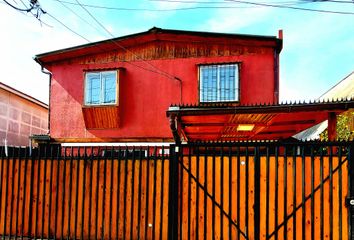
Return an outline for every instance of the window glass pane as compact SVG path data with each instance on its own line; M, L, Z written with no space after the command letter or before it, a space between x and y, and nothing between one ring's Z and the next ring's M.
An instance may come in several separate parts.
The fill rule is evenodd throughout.
M235 75L236 69L236 65L223 65L225 66L220 66L219 70L220 72L220 90L219 88L220 96L220 100L223 101L233 101L237 99L235 97L236 93L236 80Z
M216 65L200 66L200 98L201 102L206 102L229 101L233 101L238 100L238 64L230 64L226 65Z
M104 72L106 73L102 73L102 76L104 96L103 102L106 103L115 103L116 101L116 72Z
M107 104L116 103L117 101L116 97L117 85L117 71L105 71L103 72L92 72L86 74L85 95L85 104L92 105Z
M216 101L217 99L217 66L205 66L201 67L201 94L200 92L201 97L201 101L206 101L204 102L212 101Z
M101 83L100 82L100 74L98 73L87 73L86 76L86 104L99 104L100 100Z

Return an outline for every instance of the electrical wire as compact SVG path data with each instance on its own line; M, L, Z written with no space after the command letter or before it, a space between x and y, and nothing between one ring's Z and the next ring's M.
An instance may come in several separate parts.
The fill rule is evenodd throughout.
M3 0L5 3L14 9L22 12L30 12L34 9L36 5L35 4L31 4L31 7L26 9L19 8L11 4L6 0Z
M164 76L173 80L176 80L181 81L180 79L162 70L161 70L152 64L136 54L123 46L112 39L109 40L114 43L117 46L127 52L133 55L136 59L141 61L153 68L155 72L156 71L159 72L160 75ZM99 21L77 0L76 1L90 16L99 26L107 32L110 36L114 38L113 34L105 28L103 24Z
M27 7L27 5L22 1L24 0L20 0L20 2L24 5L22 6Z
M44 22L40 19L41 14L43 14L44 13L39 4L37 0L34 0L30 1L30 8L27 8L27 5L21 0L20 1L22 4L26 9L24 9L14 6L11 4L9 4L6 0L2 0L4 1L4 4L6 4L10 6L24 15L27 16L26 13L31 13L33 17L35 17L40 23L42 27L42 24L47 26L49 27L53 27ZM36 10L38 12L34 13L32 12L32 10Z
M178 8L160 9L140 8L128 8L112 7L96 5L82 4L81 3L82 6L90 8L99 9L109 10L126 11L138 11L153 12L161 12L182 11L190 10L205 9L222 9L233 8L237 9L242 8L250 8L250 6L204 6L188 7ZM52 0L55 1L73 5L80 5L76 3L63 0ZM217 3L213 3L216 4L224 4L223 2L219 2Z
M267 7L279 8L283 8L297 10L310 11L314 12L327 13L337 14L350 15L354 15L354 12L333 11L327 10L312 9L306 8L296 7L279 5L271 4L259 3L247 1L230 0L226 0L224 1L229 1L231 2L248 4L253 5Z
M162 2L173 3L177 3L196 4L231 4L233 3L222 0L224 1L208 1L190 0L186 0L188 1L182 0L150 0L148 1L155 2ZM280 1L275 1L273 2L266 2L269 4L279 4L281 3L283 5L295 5L307 3L312 3L308 1L286 1L288 2Z
M194 10L203 9L238 9L260 7L268 7L287 8L295 10L299 10L317 12L325 13L348 14L354 14L354 12L328 11L330 10L319 10L307 8L293 7L292 6L296 5L313 3L313 1L291 1L287 2L281 2L284 4L274 4L279 2L270 2L271 4L267 3L245 2L239 2L246 4L254 6L204 6L186 7L178 8L160 9L138 8L128 8L112 7L96 5L80 4L85 7L99 9L111 10L124 11L140 11L159 12L182 11ZM215 4L224 4L228 2L218 2L192 1L170 0L149 0L152 1L165 2L186 3ZM80 5L77 3L71 2L63 0L52 0L55 1L65 3L73 5ZM347 1L341 1L329 0L327 1L319 1L321 2L350 3L354 3ZM232 4L232 1L228 3Z
M230 0L224 0L227 2L231 2L235 3L251 5L253 6L266 7L280 8L296 10L309 11L313 12L326 13L337 14L350 15L354 15L354 12L337 11L325 10L307 8L299 7L292 6L288 4L271 4L259 2L244 1ZM193 1L172 0L149 0L151 1L164 2L185 3L190 2L188 3L193 3ZM312 1L302 1L298 3L315 3ZM317 2L338 2L334 0L332 0L334 1L328 0L330 1L314 1ZM342 3L350 3L352 2L343 1L339 1ZM209 7L212 8L218 8L216 7ZM227 8L232 8L231 6ZM298 4L293 4L296 5Z
M140 68L144 70L158 74L171 79L181 81L180 79L174 76L170 75L171 74L165 75L168 73L160 72L162 71L158 69L158 72L157 70L153 70L142 66L134 63L133 62L125 61L125 63L129 64L136 67ZM58 19L54 16L46 12L47 15L52 18L67 29L68 30L86 41L89 43L94 43L82 35L72 29L64 23ZM99 46L96 46L99 48L104 51L106 51L107 50ZM117 44L116 42L111 39L109 40L113 42L116 44ZM117 45L121 48L123 46ZM124 48L126 51L130 51L128 50ZM90 26L92 26L91 23Z
M276 4L285 5L292 4L296 5L306 3L318 3L322 2L339 3L348 3L352 4L353 2L354 1L335 0L300 0L296 1L275 1L259 2L257 3L268 4ZM148 0L154 2L164 2L183 3L188 3L192 4L196 3L201 4L218 4L229 3L224 0L222 1L209 1L191 0Z
M97 31L99 32L101 31L86 20L86 19L82 17L73 10L67 6L61 1L58 1L59 3L73 14L88 25Z
M181 79L172 75L162 71L154 66L155 65L150 64L148 64L156 69L157 70L150 69L134 63L129 61L123 61L126 63L144 70L147 71L160 75L173 80L177 80L180 84L180 99L182 102L182 83ZM65 24L58 19L52 15L46 12L47 15L51 17L55 20L62 25L71 32L80 37L86 41L90 43L92 43L91 41L80 34L73 30ZM121 48L128 52L132 52L122 46L111 39L109 40L114 43ZM103 50L103 51L107 51L98 45L97 47ZM105 27L104 29L111 35L112 35ZM144 59L140 59L146 63L149 63L144 60ZM133 53L136 57L137 55ZM90 26L92 26L91 23Z
M350 1L338 0L319 0L321 1L315 0L302 0L303 2L314 3L324 2L335 3L340 3L353 4L354 2L354 1Z
M92 42L80 34L73 30L65 24L55 17L49 13L47 12L44 13L56 21L63 26L68 30L78 36L90 43Z

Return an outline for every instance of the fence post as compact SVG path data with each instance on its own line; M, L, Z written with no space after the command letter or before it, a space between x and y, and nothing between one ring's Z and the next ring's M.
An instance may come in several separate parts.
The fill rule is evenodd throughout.
M177 146L173 144L174 145L170 145L170 149L169 170L169 189L168 212L168 239L170 240L174 240L178 238L178 231L177 233L178 225L178 166L179 150L179 146Z
M349 181L348 179L349 186L348 197L347 195L346 204L348 209L349 223L349 239L354 239L354 145L351 141L348 153L348 167Z
M255 147L254 166L254 189L255 193L254 198L254 230L255 240L261 239L260 238L260 191L261 191L260 186L260 164L259 147L257 146Z

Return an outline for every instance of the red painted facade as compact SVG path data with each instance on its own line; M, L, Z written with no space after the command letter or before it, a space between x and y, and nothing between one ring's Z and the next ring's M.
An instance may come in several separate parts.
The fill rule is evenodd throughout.
M194 104L199 102L199 82L198 69L201 64L239 63L239 77L240 99L236 104L269 103L277 103L279 82L278 73L278 57L281 50L281 40L274 37L250 36L244 35L191 32L158 29L154 28L146 32L115 39L114 42L109 40L101 42L43 54L36 56L36 61L52 73L50 101L50 135L54 140L62 142L106 142L145 141L169 141L173 140L166 111L171 104L188 103ZM104 70L117 69L119 73L119 106L115 109L119 116L119 127L107 128L86 128L83 111L84 101L84 76L86 71Z

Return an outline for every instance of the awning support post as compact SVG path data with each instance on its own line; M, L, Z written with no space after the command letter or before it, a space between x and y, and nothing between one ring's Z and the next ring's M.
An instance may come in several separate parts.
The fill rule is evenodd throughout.
M177 126L177 116L175 115L171 115L169 120L170 122L170 128L172 132L174 140L175 140L176 145L180 145L181 143L180 137L178 133Z
M336 129L337 123L337 116L335 112L329 112L328 115L328 140L331 141L335 141L337 138L337 133Z

